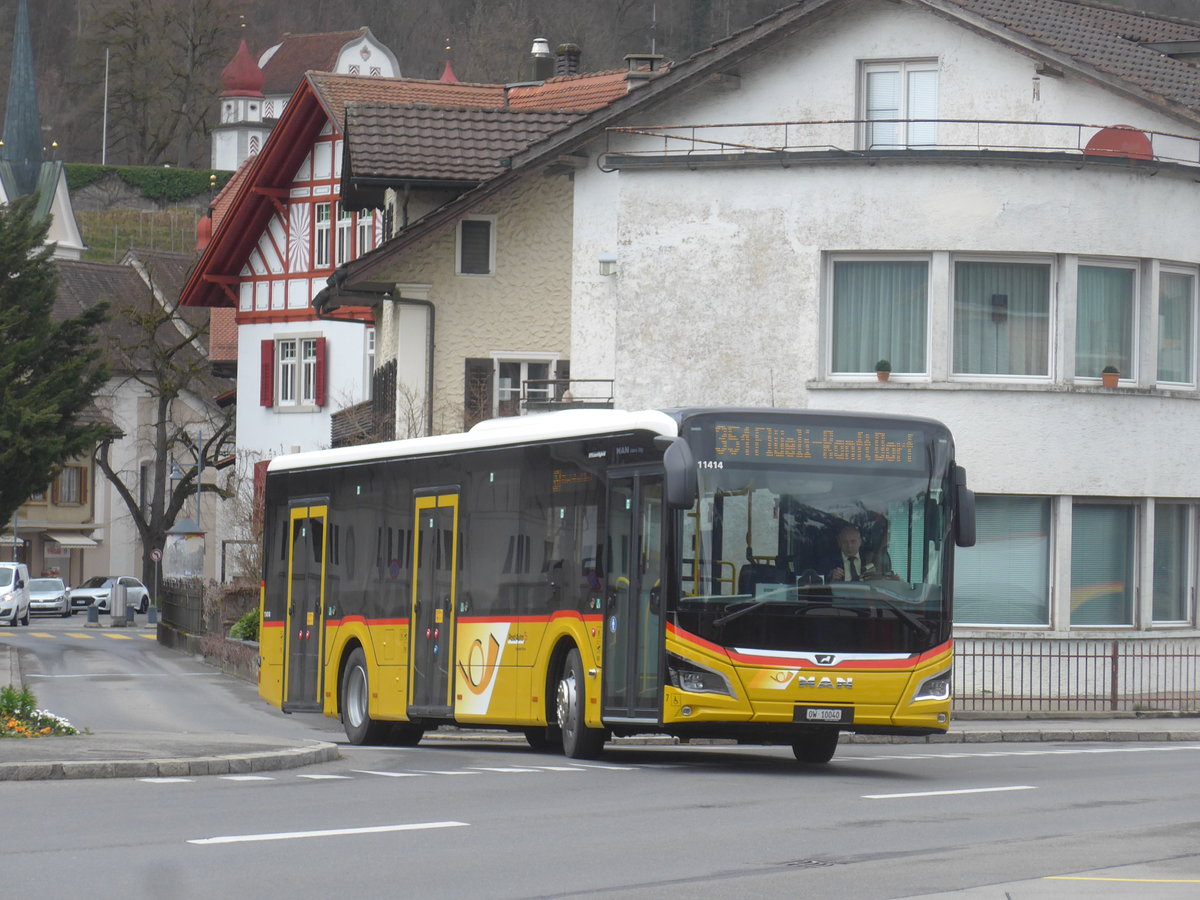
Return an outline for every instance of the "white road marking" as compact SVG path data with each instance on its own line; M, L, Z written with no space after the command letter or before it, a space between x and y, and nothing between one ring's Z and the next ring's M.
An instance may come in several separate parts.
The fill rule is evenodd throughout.
M159 784L174 783L192 783L196 779L184 777L144 777L137 780L147 783L155 783Z
M349 780L353 776L334 774L298 774L296 777L313 780Z
M242 774L232 775L219 776L221 780L242 781L272 781L276 779L270 776Z
M1189 751L1200 750L1200 744L1179 744L1165 745L1147 741L1138 745L1068 748L1061 748L1030 750L963 752L922 753L868 756L852 756L839 754L834 758L839 762L853 761L860 762L889 762L898 760L959 759L967 759L987 757L1004 757L1066 755Z
M596 764L578 763L577 766L586 769L595 769L615 771L636 771L638 767L630 766L621 766Z
M530 768L538 770L560 772L570 772L579 773L585 770L576 766L534 766Z
M458 776L471 776L481 774L481 773L474 771L448 771L426 770L418 770L418 774L435 775Z
M487 772L500 773L535 773L538 769L519 767L495 767L473 766L470 769Z
M863 799L891 799L975 794L993 792L1033 790L1036 786L1022 785L966 789L886 794L862 795Z
M406 777L424 777L425 773L411 772L395 772L371 770L351 770L357 773L387 777L401 778Z
M466 827L468 823L454 821L436 822L321 830L298 832L287 832L241 835L231 835L200 839L190 839L187 843L201 845L286 840L320 837L339 836L421 830L456 827Z

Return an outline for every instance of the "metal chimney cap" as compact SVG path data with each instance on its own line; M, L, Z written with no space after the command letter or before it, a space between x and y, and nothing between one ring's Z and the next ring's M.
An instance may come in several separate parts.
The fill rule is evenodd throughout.
M543 56L547 57L551 56L550 48L547 39L539 37L534 39L531 51L531 56L539 57Z

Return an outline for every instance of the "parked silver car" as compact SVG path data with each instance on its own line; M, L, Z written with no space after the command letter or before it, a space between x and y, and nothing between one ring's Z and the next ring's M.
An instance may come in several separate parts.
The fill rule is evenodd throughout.
M56 614L62 617L70 617L73 613L70 590L61 578L52 577L32 578L29 583L30 603L31 612L37 614Z
M72 605L76 608L86 608L94 605L99 612L108 612L110 608L110 596L114 585L119 583L127 589L126 602L128 608L144 614L148 609L150 601L148 590L142 582L131 576L93 576L78 587L71 590Z

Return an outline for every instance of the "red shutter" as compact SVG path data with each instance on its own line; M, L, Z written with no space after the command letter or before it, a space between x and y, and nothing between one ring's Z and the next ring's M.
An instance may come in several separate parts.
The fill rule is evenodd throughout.
M327 358L326 341L325 337L318 337L316 341L315 401L318 408L326 405Z
M274 393L275 345L274 340L262 340L261 345L260 388L260 405L266 407L273 407Z

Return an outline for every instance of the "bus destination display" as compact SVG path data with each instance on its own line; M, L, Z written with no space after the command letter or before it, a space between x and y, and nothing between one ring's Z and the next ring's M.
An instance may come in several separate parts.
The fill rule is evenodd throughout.
M905 468L921 468L926 464L920 449L923 445L923 435L911 430L852 428L831 426L789 427L761 424L717 423L713 426L714 460L768 463L785 463L795 461L832 465L895 466Z

